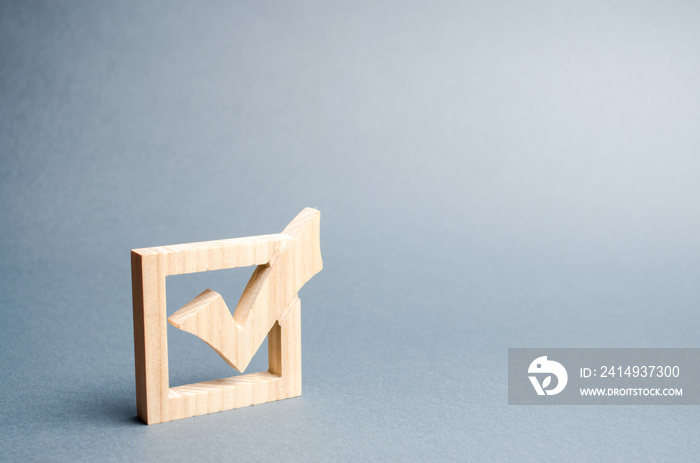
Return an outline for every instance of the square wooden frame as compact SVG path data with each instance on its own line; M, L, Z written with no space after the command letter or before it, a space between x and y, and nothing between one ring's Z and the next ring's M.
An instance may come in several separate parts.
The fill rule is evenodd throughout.
M290 237L284 234L276 234L253 237L133 250L131 255L137 406L138 415L147 425L298 396L301 391L300 301L295 296L290 309L281 320L277 320L268 336L269 371L170 388L168 366L167 331L166 276L257 265L266 265L279 249Z

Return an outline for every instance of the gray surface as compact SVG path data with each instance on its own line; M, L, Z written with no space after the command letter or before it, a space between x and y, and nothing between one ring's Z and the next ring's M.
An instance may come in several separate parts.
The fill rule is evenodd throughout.
M176 3L168 2L1 2L0 7L0 226L2 293L0 460L188 460L214 458L262 461L467 459L526 461L691 460L699 455L698 407L520 407L507 405L507 347L698 347L700 143L700 8L696 2L293 2ZM296 399L149 427L138 423L135 412L129 254L130 248L277 232L305 205L321 209L324 270L302 290L304 396ZM207 347L182 333L169 333L173 384L216 377L226 364ZM168 281L170 304L195 296L206 283L187 277ZM214 289L234 295L245 282L246 269L215 275Z

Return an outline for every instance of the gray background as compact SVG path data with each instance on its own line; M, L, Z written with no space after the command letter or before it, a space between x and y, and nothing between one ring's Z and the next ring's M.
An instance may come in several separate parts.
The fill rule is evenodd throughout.
M698 407L520 407L507 405L507 347L698 347L700 142L700 5L696 2L427 1L347 2L5 2L0 3L0 242L1 308L0 460L180 460L210 458L262 461L468 459L533 461L580 460L691 460L699 455ZM304 396L300 398L148 427L135 420L135 404L129 254L131 248L278 232L306 205L321 209L324 270L302 290ZM189 334L170 332L171 384L211 379L230 371L216 354ZM232 300L242 288L251 268L167 280L170 312L208 286Z

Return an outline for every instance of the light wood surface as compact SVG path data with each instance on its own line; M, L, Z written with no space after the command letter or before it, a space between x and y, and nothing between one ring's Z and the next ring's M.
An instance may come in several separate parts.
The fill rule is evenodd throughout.
M297 293L306 282L322 269L320 246L320 212L307 207L279 234L132 250L132 275L137 405L138 414L147 424L152 424L297 396L301 394L300 304ZM200 337L233 367L243 372L267 335L269 371L170 388L168 375L165 278L171 275L258 265L232 315L222 297L217 293L207 289L168 319L171 325Z

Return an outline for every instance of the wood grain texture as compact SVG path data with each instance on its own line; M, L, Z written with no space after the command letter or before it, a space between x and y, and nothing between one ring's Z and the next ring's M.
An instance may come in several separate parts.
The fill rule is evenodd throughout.
M137 413L147 424L152 424L301 395L300 304L297 293L306 282L322 269L320 246L320 212L307 207L279 234L132 250L132 277L137 403ZM232 316L222 297L214 291L206 290L170 317L168 321L175 326L198 336L208 344L232 366L243 372L267 335L268 343L269 371L172 388L169 387L168 372L165 279L171 275L232 268L249 265L257 266Z

